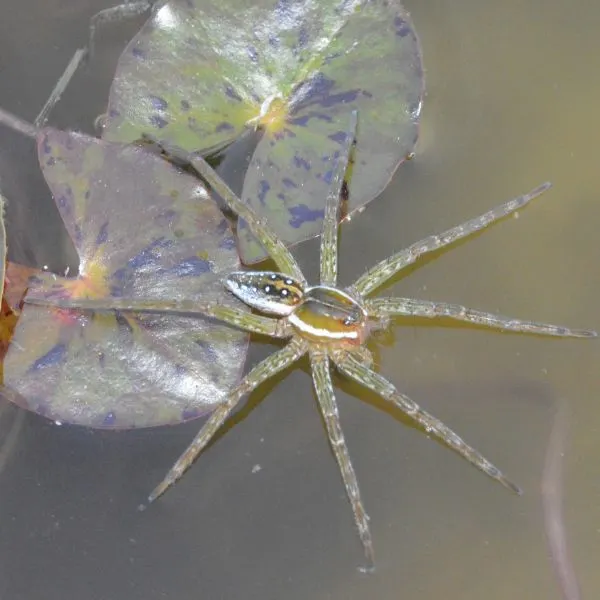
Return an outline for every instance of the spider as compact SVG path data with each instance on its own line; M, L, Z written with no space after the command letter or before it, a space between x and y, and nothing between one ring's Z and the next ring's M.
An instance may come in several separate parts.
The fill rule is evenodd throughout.
M51 300L53 305L71 309L185 313L215 318L247 331L287 340L287 344L249 371L210 416L192 442L148 498L148 502L154 501L179 479L224 423L241 399L264 382L308 354L314 387L331 446L338 464L367 561L365 572L374 568L374 552L369 522L341 427L331 376L332 365L341 373L371 390L405 413L429 433L436 436L470 463L518 495L522 491L495 466L438 419L424 410L373 369L373 358L365 343L373 331L387 327L396 316L444 317L503 330L564 337L595 338L596 332L509 318L453 304L395 297L369 298L370 294L423 255L453 243L520 209L550 187L548 183L441 234L424 238L372 267L345 289L337 284L338 258L337 248L340 193L357 130L357 115L354 111L350 126L330 172L331 186L325 203L325 215L320 250L320 283L309 286L292 254L270 230L268 224L243 204L201 157L189 156L189 163L236 214L244 220L269 253L279 271L241 271L229 273L223 283L231 293L258 312L249 313L221 304L198 301L159 302L155 300L83 299ZM49 302L28 297L29 303L44 304Z

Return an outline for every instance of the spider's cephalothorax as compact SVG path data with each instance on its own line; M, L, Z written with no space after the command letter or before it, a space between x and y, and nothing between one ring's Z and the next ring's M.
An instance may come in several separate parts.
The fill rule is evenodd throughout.
M511 490L520 491L502 472L443 423L423 409L372 368L372 357L364 344L371 328L384 326L395 316L444 317L504 330L565 337L596 337L595 332L514 319L447 303L393 297L369 299L368 295L424 254L441 248L486 227L493 222L514 212L547 189L550 184L544 184L528 194L510 201L441 234L428 237L378 263L345 289L337 288L337 239L340 193L356 129L357 114L353 112L350 130L331 136L342 140L336 164L332 166L332 187L325 204L325 217L321 245L319 286L309 287L295 259L262 219L241 202L201 157L189 157L190 163L239 217L244 219L252 232L267 250L280 272L235 272L226 277L225 285L234 294L262 314L249 313L238 308L220 303L191 300L167 302L154 300L49 300L28 296L25 301L41 304L51 304L70 309L193 313L218 319L248 331L290 341L286 345L250 370L229 394L226 401L217 407L190 445L149 497L150 502L158 497L182 475L223 424L240 400L263 382L289 366L305 354L309 355L314 386L333 452L337 460L369 566L373 565L374 557L368 517L364 509L358 484L341 428L330 371L332 362L339 372L368 388L405 413L429 433L436 436L469 462Z
M226 287L238 298L260 312L288 317L285 322L292 326L299 336L310 342L324 344L330 347L362 344L368 336L369 329L368 315L363 303L354 298L344 291L333 287L319 285L303 290L302 286L290 276L272 271L260 272L250 272L242 271L230 274L225 281Z

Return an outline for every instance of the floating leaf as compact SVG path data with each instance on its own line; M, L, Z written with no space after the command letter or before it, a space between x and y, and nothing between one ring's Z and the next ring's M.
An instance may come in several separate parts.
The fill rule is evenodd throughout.
M46 129L37 139L40 164L66 226L81 259L78 277L70 278L44 273L32 281L29 294L46 298L106 298L195 299L211 292L214 298L226 300L220 280L224 270L236 269L239 263L234 238L223 215L198 180L142 148L113 144L78 134ZM5 384L19 395L23 406L54 420L97 427L116 428L153 426L195 418L218 404L238 378L246 356L248 335L207 320L180 316L85 313L24 304L5 362Z
M247 127L261 126L265 131L248 169L241 198L266 217L281 238L291 244L320 234L333 157L338 150L351 111L358 110L360 117L358 144L355 151L351 193L345 211L349 215L382 192L398 165L411 151L417 138L423 82L419 43L407 12L397 0L185 0L173 0L164 5L137 34L120 59L111 92L104 135L106 139L129 142L146 135L165 143L207 154L233 143ZM252 263L265 255L242 224L239 237L243 261Z

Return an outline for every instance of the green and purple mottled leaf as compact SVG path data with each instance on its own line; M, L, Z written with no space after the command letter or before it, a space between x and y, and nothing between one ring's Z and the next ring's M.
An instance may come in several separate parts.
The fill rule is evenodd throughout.
M284 242L292 244L320 234L325 200L329 185L331 156L338 150L351 111L359 110L359 132L352 177L352 191L345 209L348 216L383 191L397 167L412 150L417 138L423 87L423 75L419 45L410 17L397 0L172 0L160 9L133 40L120 59L110 97L104 138L129 143L145 134L165 143L207 155L234 142L246 128L260 125L264 132L249 166L241 198L267 219ZM265 254L241 223L239 239L243 262L255 262Z
M74 279L46 273L32 280L28 295L50 299L63 298L182 299L207 298L240 304L225 293L220 281L224 272L239 267L234 237L223 216L198 179L183 173L158 156L136 146L125 147L77 134L48 129L38 135L39 162L66 226L80 256L80 272ZM54 420L103 428L124 428L154 426L192 419L214 408L237 381L246 358L248 335L228 327L197 318L148 314L79 312L25 304L5 361L5 384L19 394L23 406Z

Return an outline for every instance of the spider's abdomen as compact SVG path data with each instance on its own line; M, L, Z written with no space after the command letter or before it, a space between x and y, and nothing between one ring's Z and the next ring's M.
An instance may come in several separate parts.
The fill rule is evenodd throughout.
M342 342L359 344L363 342L367 331L367 315L365 309L351 297L341 290L324 286L316 286L306 290L302 301L289 316L288 320L302 336L312 341L324 343L335 342Z
M229 274L225 282L226 287L238 298L248 305L266 314L285 316L289 315L300 303L304 294L302 285L292 278L282 273L268 271L264 272L241 271Z

